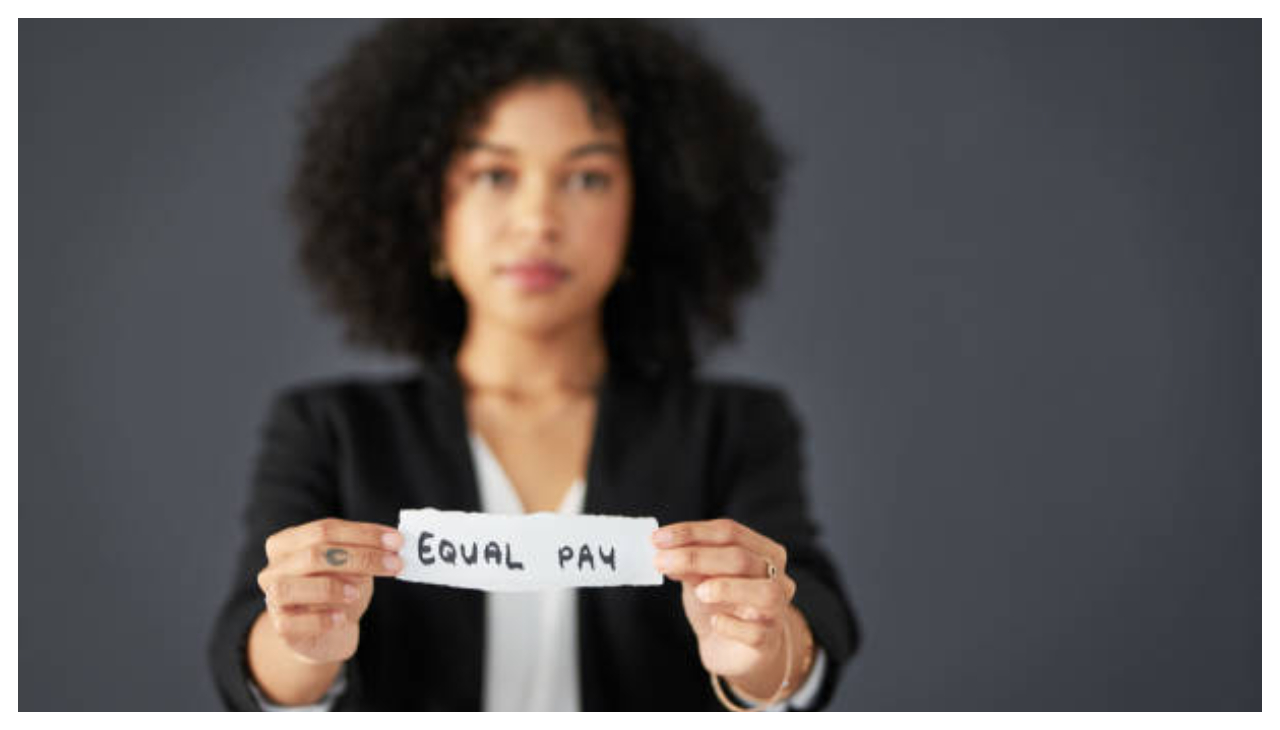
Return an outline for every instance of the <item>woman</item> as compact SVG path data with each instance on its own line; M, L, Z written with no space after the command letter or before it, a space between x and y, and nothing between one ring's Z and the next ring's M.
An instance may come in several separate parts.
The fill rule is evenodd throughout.
M303 149L291 200L303 232L301 262L329 306L346 318L350 340L418 358L422 369L409 377L312 383L282 393L269 414L246 515L249 537L209 648L220 694L232 708L603 709L819 708L826 703L858 639L852 614L808 514L801 483L800 429L784 396L769 387L699 377L694 370L700 348L733 335L737 299L759 281L782 161L751 103L685 39L656 24L614 21L448 21L389 22L363 41L313 88ZM557 511L658 517L656 567L671 580L662 586L494 594L385 580L399 572L397 510L421 507L492 512Z

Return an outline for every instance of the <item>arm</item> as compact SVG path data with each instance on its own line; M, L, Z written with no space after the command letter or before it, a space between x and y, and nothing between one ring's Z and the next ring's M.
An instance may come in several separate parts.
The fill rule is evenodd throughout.
M236 567L231 593L218 618L209 646L209 658L222 701L231 709L252 710L263 708L253 688L273 704L289 705L316 702L330 688L344 663L352 657L359 640L359 621L371 599L374 575L394 574L399 560L388 540L398 544L400 536L392 527L324 518L339 513L331 447L298 393L287 393L276 400L263 428L263 443L256 464L250 496L244 515L247 534ZM396 567L384 564L388 557L396 560Z
M816 704L819 691L824 683L827 670L825 652L820 648L816 648L814 662L811 670L792 696L765 707L765 711L787 711L794 710L805 711L821 709ZM734 693L734 698L739 704L750 707L755 707L755 703Z
M736 693L759 702L775 696L776 689L784 698L802 686L810 639L824 655L823 680L809 708L819 709L829 702L842 664L851 656L857 642L857 627L829 557L817 542L817 531L809 516L802 484L801 429L782 395L761 389L743 389L726 405L724 461L714 470L724 478L717 486L713 508L722 519L665 526L654 535L659 549L658 568L683 584L684 609L699 640L699 652L707 671L727 677ZM787 661L783 621L790 630L793 674L782 687ZM767 577L770 563L778 570L775 580Z
M315 704L323 698L333 684L343 666L342 662L310 663L299 657L270 625L268 613L264 610L255 621L251 629L247 647L247 659L253 687L257 688L272 705L294 706Z
M751 389L734 421L742 425L736 456L737 465L723 491L724 514L781 543L786 549L787 573L797 584L792 603L805 619L816 643L826 654L826 675L815 700L814 710L825 706L830 700L844 665L853 657L860 641L860 630L832 559L819 540L819 530L811 518L805 483L803 429L784 395L777 390Z
M249 689L260 709L269 712L327 712L332 709L337 699L346 690L345 671L344 666L335 679L322 696L316 702L300 705L284 705L275 703L266 697L261 688L251 678L249 682Z

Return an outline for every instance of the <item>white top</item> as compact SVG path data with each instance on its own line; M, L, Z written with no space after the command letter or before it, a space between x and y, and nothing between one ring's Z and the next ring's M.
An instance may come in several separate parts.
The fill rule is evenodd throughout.
M486 633L482 706L485 711L576 711L582 709L579 693L576 589L557 589L531 592L486 592ZM478 484L480 508L484 512L500 514L524 514L523 505L504 469L478 433L470 432L469 439ZM822 682L826 663L824 651L817 649L814 666L804 685L789 699L766 708L774 711L810 707ZM321 711L329 709L346 686L345 668L327 694L317 704L298 707L281 707L268 702L252 680L248 684L264 710L300 710ZM556 512L562 514L581 514L585 501L586 482L581 477L574 481Z
M577 589L564 588L527 592L486 592L486 633L482 706L485 711L575 711L579 709L577 618ZM481 510L487 513L519 515L525 513L522 502L501 465L477 432L469 436L477 477ZM579 477L570 487L557 511L561 514L581 514L585 496L585 481Z

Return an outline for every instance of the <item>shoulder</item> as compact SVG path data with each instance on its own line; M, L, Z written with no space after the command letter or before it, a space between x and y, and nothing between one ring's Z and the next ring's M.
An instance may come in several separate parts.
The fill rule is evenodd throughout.
M286 414L315 424L352 421L397 414L407 415L421 410L424 382L420 373L404 373L387 375L333 376L315 378L299 381L279 388L273 399L272 410L276 415Z
M789 396L782 386L758 380L734 376L707 376L703 375L667 385L662 418L655 420L664 452L670 454L678 464L701 475L699 483L711 506L701 511L707 514L723 514L724 506L743 495L737 491L746 483L767 484L781 488L791 484L786 479L770 481L772 475L787 473L801 456L805 434ZM748 480L742 475L754 475Z
M780 385L748 377L700 374L674 379L652 380L646 383L645 401L663 404L662 410L690 422L712 423L732 431L752 430L756 428L775 429L779 427L791 427L797 424L796 410L787 391Z
M715 409L733 411L750 411L791 410L790 399L782 386L764 381L737 376L709 376L703 375L690 380L688 384L692 397Z
M315 378L299 381L280 388L276 399L291 401L306 407L320 409L338 406L353 406L400 403L421 393L423 384L422 375L415 373L385 375L333 376Z

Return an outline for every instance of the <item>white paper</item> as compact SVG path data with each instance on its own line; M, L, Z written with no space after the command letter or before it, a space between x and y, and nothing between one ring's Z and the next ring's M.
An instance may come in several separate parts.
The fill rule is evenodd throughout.
M405 566L397 577L402 580L492 591L526 591L556 588L662 584L662 576L653 565L655 551L649 536L659 526L655 518L588 515L563 515L549 512L526 515L506 515L425 509L400 511L399 529L405 540L399 554Z

